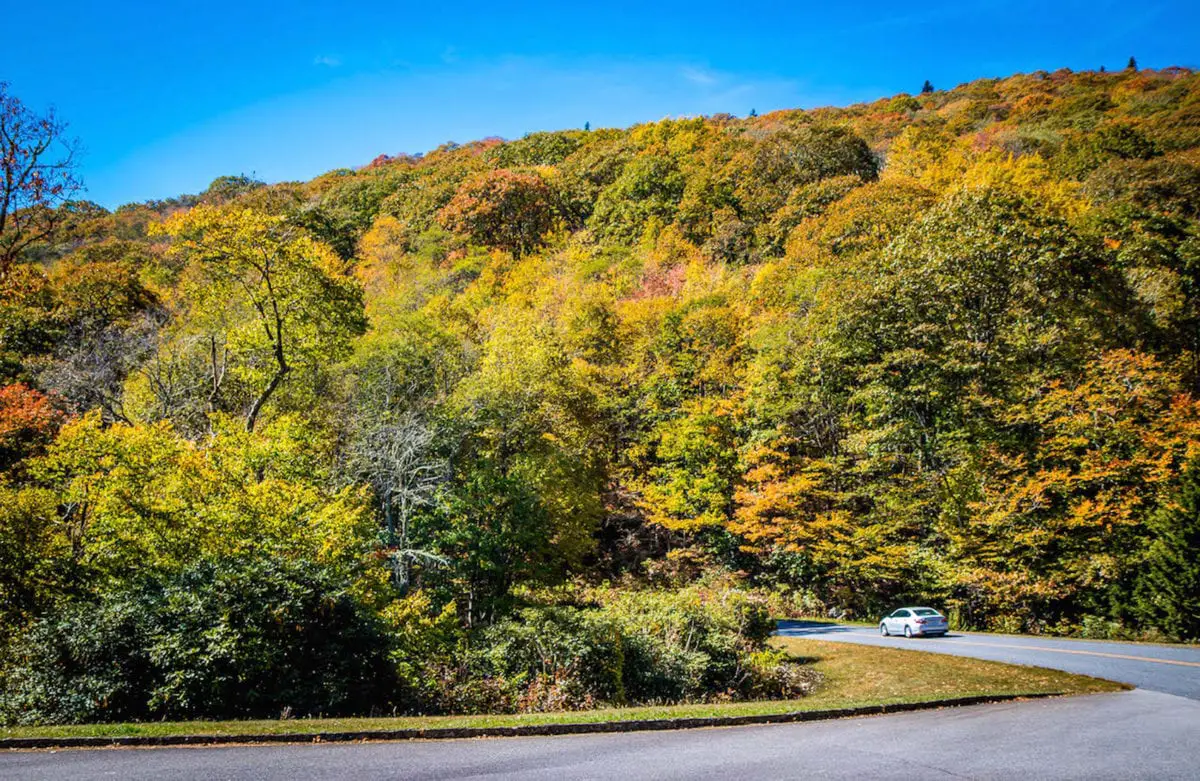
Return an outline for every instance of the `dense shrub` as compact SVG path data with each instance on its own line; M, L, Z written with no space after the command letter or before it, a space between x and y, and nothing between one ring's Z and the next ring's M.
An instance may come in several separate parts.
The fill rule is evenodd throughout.
M803 696L815 685L815 673L764 644L773 627L765 598L721 582L689 586L679 591L595 589L567 602L559 593L523 592L523 605L493 623L466 631L459 622L452 602L440 609L421 590L388 604L376 619L348 593L344 584L310 563L224 561L199 565L179 575L146 580L139 586L109 593L94 603L77 603L38 621L18 639L0 676L0 721L33 724L159 719L254 717L378 712L449 713L557 711L601 706Z
M764 602L746 592L732 588L701 584L674 591L611 591L599 595L603 602L603 612L617 624L625 641L625 681L627 697L639 702L705 699L715 693L744 697L755 684L747 655L761 650L774 627Z
M109 596L101 605L80 604L37 622L7 649L8 657L2 673L3 689L0 693L0 723L47 724L146 718L150 713L148 702L156 682L148 652L147 595L131 592Z
M524 607L506 619L482 630L475 636L472 662L475 669L485 677L506 681L512 692L513 703L521 710L551 710L589 707L598 702L624 703L624 645L616 625L599 611L568 606Z
M0 694L0 720L23 723L59 723L169 718L275 717L286 709L297 715L364 713L389 703L394 689L394 674L388 662L386 636L381 627L347 590L347 583L304 561L226 561L200 563L176 575L149 579L135 586L105 594L96 602L73 604L36 622L10 649Z
M471 663L475 675L505 687L511 710L549 710L589 707L599 704L640 704L803 695L815 681L812 672L790 662L784 654L766 648L765 642L774 627L763 598L721 583L696 585L677 591L594 590L586 594L594 603L587 606L528 606L474 635Z
M390 654L399 687L398 705L404 710L419 713L445 711L474 710L465 703L459 703L451 693L461 676L459 660L466 636L452 601L438 608L424 590L416 590L382 609L381 616L389 636Z

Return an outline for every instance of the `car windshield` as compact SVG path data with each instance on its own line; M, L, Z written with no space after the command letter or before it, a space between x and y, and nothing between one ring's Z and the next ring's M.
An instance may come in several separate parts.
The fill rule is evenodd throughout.
M916 616L936 616L941 615L936 611L931 609L925 608L920 608L913 611Z

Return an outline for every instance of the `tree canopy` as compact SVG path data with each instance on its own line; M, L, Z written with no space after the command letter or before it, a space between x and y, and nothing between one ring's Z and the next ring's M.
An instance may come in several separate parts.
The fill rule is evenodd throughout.
M1033 72L838 108L668 119L627 128L572 130L448 145L294 183L266 185L246 176L219 177L203 194L109 210L70 200L71 166L45 169L0 215L0 643L56 642L48 659L71 660L88 637L116 652L122 626L177 662L163 626L179 617L187 583L204 597L186 631L205 637L224 600L278 592L301 625L344 627L373 644L386 634L395 683L383 699L442 710L548 702L578 670L520 667L536 643L515 626L527 618L550 649L586 647L610 666L586 679L614 703L627 691L657 690L611 660L626 652L660 673L681 649L634 631L622 610L659 610L658 597L616 597L600 584L702 590L732 578L745 587L868 615L909 600L946 605L959 627L1195 638L1196 476L1200 436L1200 77L1187 68ZM0 131L33 132L45 161L64 126L31 114L0 90ZM20 668L31 703L50 687L128 686L131 679L50 680ZM196 695L147 667L138 697ZM204 686L223 687L219 647L204 644ZM245 629L259 641L276 631L252 609ZM340 645L314 647L313 665L332 664ZM712 641L705 664L742 659ZM732 638L734 619L696 618ZM353 686L328 701L357 703Z

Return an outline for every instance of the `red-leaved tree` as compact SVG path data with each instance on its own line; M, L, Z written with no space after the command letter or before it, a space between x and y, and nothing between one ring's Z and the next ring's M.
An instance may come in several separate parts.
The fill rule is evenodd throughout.
M52 439L65 418L64 414L54 406L46 395L21 383L0 387L0 471L5 470L14 463L37 451Z
M63 216L58 207L81 190L82 185L76 174L76 142L65 136L67 124L59 119L53 109L40 116L31 111L17 98L9 93L9 84L0 81L0 282L6 278L12 266L26 248L53 235Z

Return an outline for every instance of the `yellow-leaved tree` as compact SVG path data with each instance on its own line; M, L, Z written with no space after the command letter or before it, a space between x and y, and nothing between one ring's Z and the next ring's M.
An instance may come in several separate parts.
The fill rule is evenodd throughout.
M1008 425L1037 431L1034 448L1020 452L990 451L976 471L985 476L969 520L945 523L943 530L950 542L959 582L965 585L959 598L963 609L982 615L1010 615L1022 620L1054 617L1064 604L1103 610L1107 605L1086 603L1131 586L1138 558L1134 555L1146 537L1146 522L1178 479L1187 461L1200 451L1200 403L1179 388L1178 379L1154 357L1128 350L1113 350L1093 361L1076 381L1051 380L1027 404L1015 405L1007 412Z
M289 222L287 218L243 208L200 206L168 218L157 230L174 240L168 256L178 263L174 305L180 310L174 340L174 362L206 387L205 412L235 412L243 415L247 430L253 430L264 408L292 376L312 377L349 352L351 339L366 330L361 291L346 265L332 250ZM170 391L153 382L149 385L162 417L174 417Z
M105 426L95 412L69 422L45 455L35 460L30 468L38 484L53 490L59 498L55 528L69 546L74 563L102 578L123 578L141 570L173 570L207 558L262 556L294 558L348 567L371 549L373 525L364 490L357 487L330 490L321 462L326 455L312 429L291 417L281 417L252 433L229 417L217 416L214 437L199 445L176 434L169 423Z

